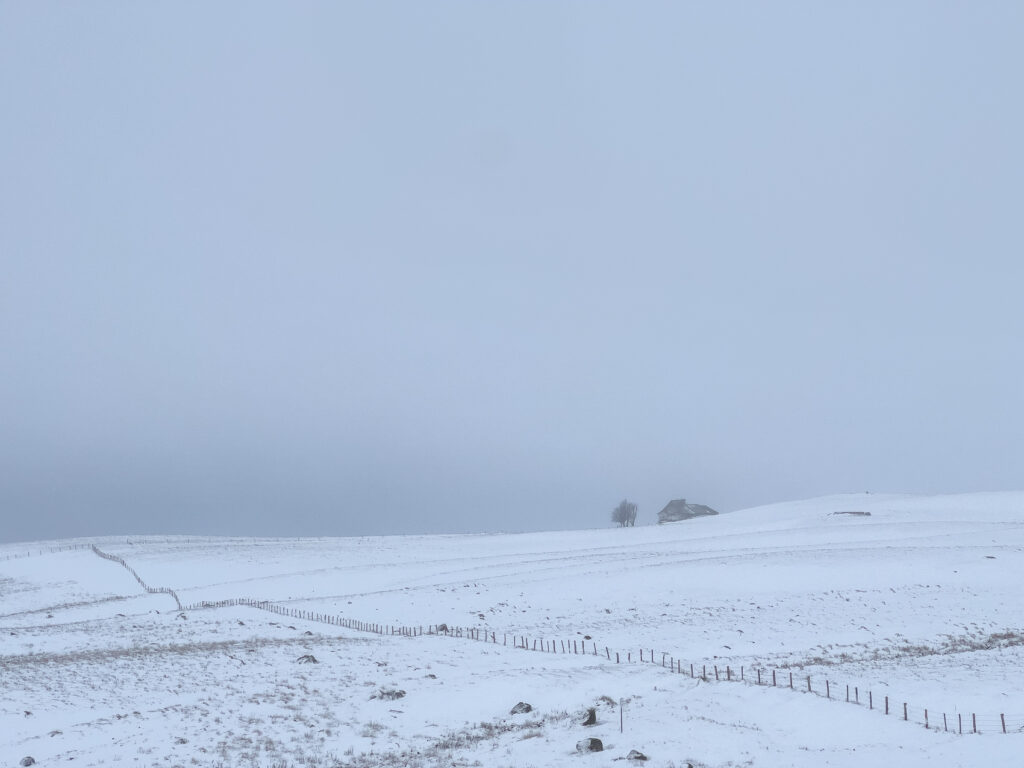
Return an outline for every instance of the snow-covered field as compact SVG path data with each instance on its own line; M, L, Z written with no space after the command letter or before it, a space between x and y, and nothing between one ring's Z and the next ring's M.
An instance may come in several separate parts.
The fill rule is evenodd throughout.
M38 765L409 766L610 766L633 750L644 752L653 766L1004 766L1018 765L1024 744L1024 599L1024 493L933 497L848 495L776 505L663 526L528 534L325 539L113 538L0 546L0 768L32 756ZM358 620L388 628L383 635L244 606L197 609L194 604L237 598L270 601L276 608ZM146 593L128 571L85 547L53 553L49 547L88 543L124 559L150 586L174 588L186 608L179 612L171 595ZM496 639L496 643L429 632L442 623ZM588 736L602 739L604 752L580 754L575 744ZM392 626L423 628L423 636L391 635ZM509 714L520 700L534 707L528 714ZM581 725L588 708L596 708L596 726Z

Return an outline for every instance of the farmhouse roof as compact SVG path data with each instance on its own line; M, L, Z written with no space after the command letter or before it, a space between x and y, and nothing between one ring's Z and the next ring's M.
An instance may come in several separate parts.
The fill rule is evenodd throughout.
M658 523L672 522L689 519L702 516L717 515L717 511L705 505L689 503L684 499L677 499L669 502L658 514Z

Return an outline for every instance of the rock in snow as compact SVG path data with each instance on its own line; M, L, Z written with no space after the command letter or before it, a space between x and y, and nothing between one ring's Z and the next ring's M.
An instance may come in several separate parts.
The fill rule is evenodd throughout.
M596 738L589 738L579 741L576 745L577 751L583 753L603 751L603 744L601 740Z

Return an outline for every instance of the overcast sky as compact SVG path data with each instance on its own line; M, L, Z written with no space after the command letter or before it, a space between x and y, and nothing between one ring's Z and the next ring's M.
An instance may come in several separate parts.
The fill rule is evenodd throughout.
M639 523L650 523L668 499L683 497L724 510L845 491L949 492L1024 489L1024 4L1018 2L696 3L0 2L0 541L132 533L324 535L603 527L623 496L639 503Z

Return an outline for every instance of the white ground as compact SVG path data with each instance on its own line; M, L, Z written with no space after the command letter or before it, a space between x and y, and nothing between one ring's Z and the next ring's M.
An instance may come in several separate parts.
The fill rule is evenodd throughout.
M663 526L535 534L295 540L130 537L0 546L0 768L32 755L39 765L284 765L609 766L635 748L647 754L652 766L714 766L1017 765L1024 745L1024 703L1020 671L1024 657L1024 494L976 494L944 497L850 495L777 505ZM125 569L84 549L50 552L49 547L92 543L123 558L152 586L173 587L184 604L243 597L383 625L472 627L495 634L497 644L444 636L382 636L244 607L176 611L170 595L147 595ZM577 754L576 742L591 735L604 741L604 753ZM558 646L558 654L513 648L520 638ZM949 726L971 730L975 714L981 735L943 734L943 713ZM561 654L561 642L586 644L587 655ZM587 707L597 707L597 726L579 725ZM780 688L751 684L759 669L766 684L774 671ZM530 715L509 715L518 700L534 705ZM689 677L690 664L708 669L708 682ZM742 668L745 683L724 681L730 675ZM680 661L684 675L661 667ZM307 653L320 663L297 663Z

